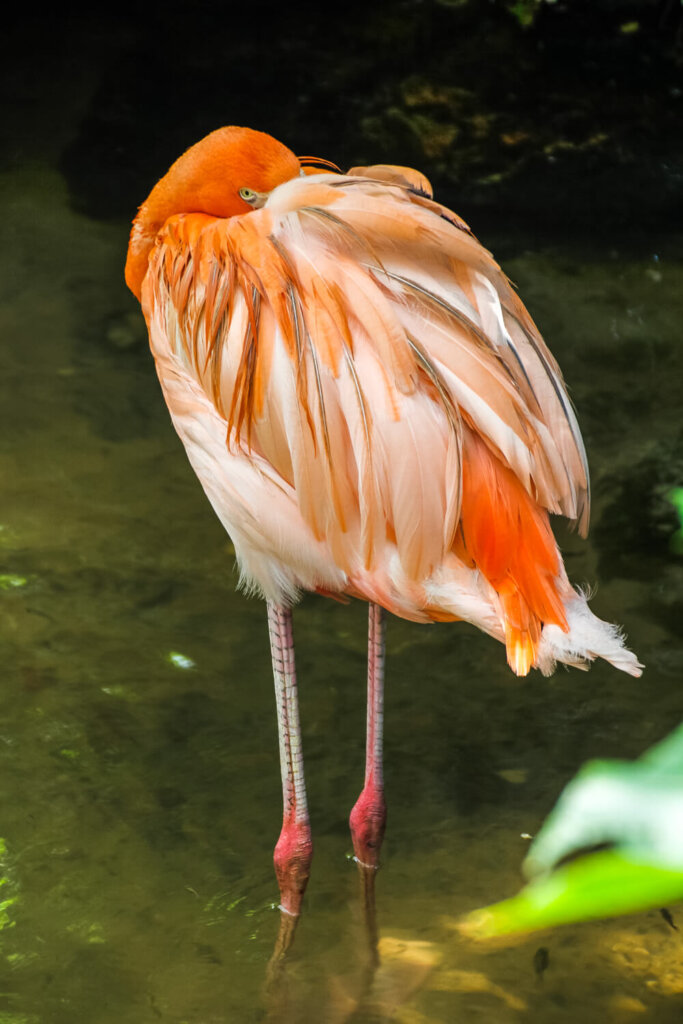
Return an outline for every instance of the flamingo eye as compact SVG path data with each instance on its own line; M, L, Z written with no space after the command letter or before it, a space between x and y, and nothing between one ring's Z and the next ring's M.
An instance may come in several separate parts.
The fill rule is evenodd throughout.
M244 187L239 189L239 194L240 198L247 202L253 202L257 198L257 194L254 190Z

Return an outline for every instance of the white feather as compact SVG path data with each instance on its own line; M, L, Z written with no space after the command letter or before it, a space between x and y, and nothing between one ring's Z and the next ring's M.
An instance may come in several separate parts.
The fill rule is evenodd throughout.
M623 634L617 626L605 622L593 614L583 593L576 591L571 599L566 602L565 607L569 629L565 634L558 626L549 624L544 627L537 654L536 666L547 676L553 673L557 661L583 668L597 657L602 657L615 667L639 678L643 667L634 654L625 647Z

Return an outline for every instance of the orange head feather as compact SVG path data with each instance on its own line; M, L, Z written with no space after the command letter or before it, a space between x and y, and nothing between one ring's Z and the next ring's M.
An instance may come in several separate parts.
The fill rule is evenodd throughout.
M128 251L125 274L128 286L139 299L150 251L157 235L168 218L174 214L198 212L225 218L247 213L254 206L240 196L240 190L248 189L257 194L267 193L277 186L299 175L300 162L288 148L268 134L243 127L232 127L217 129L186 151L160 180L140 208L133 224Z

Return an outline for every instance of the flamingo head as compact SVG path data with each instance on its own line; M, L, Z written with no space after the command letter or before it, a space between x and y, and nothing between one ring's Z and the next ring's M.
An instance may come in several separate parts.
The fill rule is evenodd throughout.
M158 182L141 206L133 224L128 251L125 274L128 286L139 299L149 256L157 235L169 217L181 213L203 213L226 219L262 206L271 190L300 174L300 162L293 152L268 134L247 128L231 126L218 129L187 150Z

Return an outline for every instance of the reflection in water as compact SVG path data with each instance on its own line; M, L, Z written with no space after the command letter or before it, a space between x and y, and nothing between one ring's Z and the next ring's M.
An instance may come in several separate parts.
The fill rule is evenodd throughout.
M0 935L7 979L0 997L0 1015L29 1024L165 1020L201 1024L264 1019L263 983L277 930L271 855L281 805L271 684L262 606L235 593L229 548L183 458L166 416L142 338L113 328L128 324L126 299L101 284L118 280L127 229L88 221L70 212L59 176L38 167L0 179L15 247L3 280L9 292L0 309L3 345L1 575L22 583L1 588L4 681L0 706L3 865L10 900ZM637 576L622 559L613 574L608 550L562 536L572 578L603 582L594 602L601 616L628 622L631 642L649 667L643 681L626 679L606 666L518 682L510 678L500 646L469 630L389 622L385 782L392 819L378 882L380 964L372 972L345 816L362 785L366 609L308 598L296 612L301 702L316 863L295 945L281 976L289 1023L345 1020L448 1024L454 1020L561 1022L679 1021L682 1008L679 937L658 914L561 930L542 938L552 964L539 985L532 961L538 938L490 949L469 946L451 927L465 911L516 891L525 843L577 767L590 756L636 756L680 721L680 566L666 553L639 552ZM678 423L682 355L678 342L683 271L663 259L653 280L649 250L644 246L628 259L562 250L524 253L506 264L561 361L578 407L596 485L596 521L612 497L600 484L608 473L625 477ZM17 229L29 215L41 222L41 248ZM168 660L169 651L181 654L193 668Z
M344 1024L348 1022L394 1020L418 1021L427 1019L410 1007L410 1001L425 984L442 956L432 942L386 936L364 956L362 943L358 948L355 963L348 966L344 974L334 973L319 978L315 994L308 993L291 978L287 961L279 959L277 969L270 972L264 996L269 1024L317 1019L315 1005L327 1024ZM525 1005L476 972L449 971L443 974L436 985L437 990L456 992L491 992L515 1009Z

